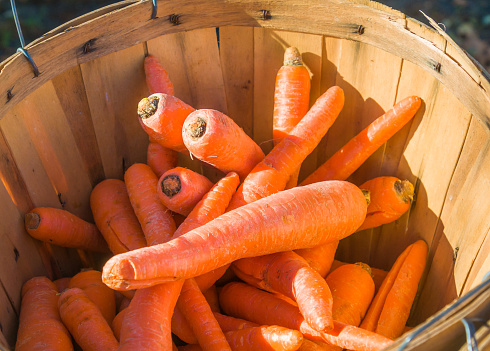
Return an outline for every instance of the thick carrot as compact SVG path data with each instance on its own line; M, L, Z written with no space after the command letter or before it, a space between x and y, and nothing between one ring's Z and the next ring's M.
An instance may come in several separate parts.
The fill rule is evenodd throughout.
M21 301L18 332L15 348L16 351L48 350L68 351L74 349L69 332L62 323L58 310L58 292L56 286L46 277L41 276L32 278L23 285L21 293Z
M393 265L375 296L367 313L361 324L361 328L374 331L380 330L386 337L395 338L402 334L410 309L416 294L419 282L425 267L427 252L427 245L424 240L419 240L410 245L402 252ZM397 314L394 322L392 311ZM399 300L394 303L394 299Z
M187 116L195 109L188 105L176 97L168 94L159 93L155 93L141 100L138 104L137 110L140 124L151 139L166 147L176 151L184 153L188 152L183 142L182 135L182 127Z
M421 105L422 100L416 96L410 96L400 101L390 110L378 118L352 139L302 182L301 185L305 185L324 180L345 180L370 156L382 145L412 119Z
M184 314L189 324L201 347L205 350L213 351L214 350L231 350L230 346L227 341L209 305L193 279L189 279L184 282L179 300L177 302L178 307Z
M274 95L273 124L273 135L274 145L280 142L284 137L288 136L290 132L299 122L308 111L309 107L310 90L311 84L309 72L303 64L301 55L298 49L294 47L290 47L285 50L283 66L278 71L276 77ZM286 189L296 186L300 169L299 166L289 179Z
M110 249L114 254L118 254L146 246L146 241L141 227L131 205L125 184L122 180L114 179L106 179L95 186L91 193L90 200L90 204L95 222L108 244Z
M173 311L182 286L182 282L173 282L165 284L161 284L145 289L138 289L129 306L126 310L120 333L120 346L119 350L160 350L165 351L172 348L171 327L170 323Z
M162 65L158 58L152 55L147 55L144 60L144 68L146 81L150 94L159 93L163 93L171 95L174 95L174 89L173 84L170 79L167 72Z
M226 173L234 171L239 175L240 179L244 179L255 166L259 162L264 158L264 154L260 147L228 116L216 110L208 109L199 109L189 114L186 119L183 126L182 131L183 142L192 155L204 162L205 162Z
M333 301L332 294L324 278L309 266L307 262L300 256L292 251L287 251L253 258L246 258L235 261L232 265L237 276L250 284L271 292L278 292L294 300L297 304L300 311L309 325L316 330L321 331L326 331L333 328L333 320L332 315Z
M157 192L161 202L169 209L174 212L187 216L207 192L212 188L213 184L209 179L202 175L189 169L181 167L177 167L164 173L158 181Z
M123 321L125 316L127 312L127 310L126 308L122 310L116 315L111 324L111 328L117 340L120 341L120 334Z
M172 237L176 229L175 223L171 213L160 200L157 190L158 178L149 166L141 163L135 163L128 168L124 175L124 179L130 201L136 215L144 233L146 240L148 246L167 241Z
M295 351L301 346L303 339L303 335L298 330L294 330L279 326L261 326L257 327L254 327L230 331L225 333L226 338L229 343L232 350L237 351L252 351L256 350L271 351Z
M79 288L83 290L88 297L99 309L109 325L111 325L116 313L116 303L114 291L106 286L102 281L102 275L100 271L92 270L86 270L74 275L71 279L68 288Z
M375 285L375 294L377 293L380 287L388 273L387 271L373 267L370 267L370 269L372 274L372 278ZM334 260L331 266L330 273L341 266L344 265L349 264L347 263L336 260Z
M326 281L332 291L333 301L333 318L338 321L355 326L359 326L374 296L375 286L371 274L370 266L362 263L356 264L349 264L341 266L332 272L326 277Z
M117 350L119 345L114 335L110 326L104 318L97 306L93 303L81 289L77 288L72 288L64 291L59 297L58 306L61 318L64 324L70 332L76 342L84 351Z
M314 149L333 123L343 107L344 101L344 94L341 88L334 86L321 95L308 112L292 131L289 136L284 138L249 174L244 180L232 199L227 211L231 210L278 192L284 190L290 177L303 161Z
M365 217L367 205L363 192L351 183L339 181L331 181L286 190L224 214L212 221L164 244L148 247L117 255L107 261L103 270L103 280L110 287L116 290L124 290L145 287L168 281L197 276L223 266L241 258L258 256L283 251L316 246L325 243L343 238L353 233L360 225Z
M65 278L60 278L52 282L56 285L55 286L60 294L63 290L67 289L71 279L71 277L63 277Z
M318 272L322 277L326 277L331 268L339 242L335 240L334 242L328 243L324 245L321 245L313 249L299 249L294 251L299 255L304 258L312 268Z
M24 216L25 227L28 233L33 237L39 240L60 246L105 253L109 252L107 244L96 226L65 210L48 207L38 207L33 209Z
M370 203L368 207L368 211L364 222L358 230L359 231L364 229L373 228L388 223L392 222L400 218L410 207L414 194L414 186L407 180L401 180L395 177L387 176L381 176L370 180L361 185L360 188L370 191Z
M177 151L167 148L154 141L150 141L147 150L147 163L159 179L163 173L173 168L177 167L178 161L178 155Z
M224 286L220 292L220 305L225 313L234 317L241 318L263 325L277 325L300 331L307 338L324 342L344 348L362 351L380 350L392 343L391 340L378 334L368 331L336 321L334 321L334 329L328 332L318 332L311 328L305 321L298 308L281 299L274 296L274 295L241 282L233 282Z

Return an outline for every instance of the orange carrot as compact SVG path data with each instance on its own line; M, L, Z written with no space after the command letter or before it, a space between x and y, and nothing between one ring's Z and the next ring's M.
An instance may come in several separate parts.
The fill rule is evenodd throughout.
M124 290L145 287L172 280L194 277L223 266L241 258L258 256L283 251L316 246L325 243L343 238L351 234L360 226L366 214L367 204L362 191L350 182L332 181L294 188L273 195L224 214L210 222L166 243L136 250L114 256L106 262L103 271L103 280L110 287L116 290Z
M308 111L309 107L310 89L311 85L309 72L303 64L300 52L296 47L290 47L285 50L283 66L278 71L276 76L274 96L273 125L273 134L274 146L281 141L284 137L288 135ZM299 166L291 177L286 186L286 189L296 186L300 169Z
M125 316L127 312L127 309L123 309L116 315L111 324L112 332L113 330L114 335L119 342L120 340L120 333L123 321Z
M71 279L70 277L66 277L64 278L60 278L52 282L56 285L55 286L60 294L63 290L67 289Z
M230 346L226 340L225 336L207 302L193 279L189 279L184 282L179 300L177 302L178 307L184 314L189 324L201 347L205 350L213 351L214 350L231 350Z
M25 215L25 227L28 233L33 237L39 240L60 246L105 253L108 252L107 244L96 226L65 210L48 207L36 207Z
M371 155L382 145L412 119L421 105L422 100L418 97L412 96L406 98L399 102L390 110L378 118L345 145L300 184L305 185L324 180L345 180Z
M201 351L203 350L199 344L189 344L187 345L177 347L178 351Z
M183 142L192 155L200 160L209 164L226 173L233 171L239 175L240 179L244 179L255 166L259 162L264 158L264 154L260 147L228 116L218 111L210 109L199 109L189 114L184 123L182 131Z
M336 350L339 349L335 346L318 341L314 341L304 338L303 337L303 342L301 346L298 350L299 351L327 351Z
M231 331L225 333L226 339L229 343L232 350L237 351L251 351L255 350L272 351L295 351L301 346L303 339L303 335L299 331L277 326L260 326Z
M125 184L122 180L114 179L106 179L96 185L92 191L90 198L90 204L95 222L108 244L111 251L115 254L121 253L146 246L146 241L140 225L131 205Z
M147 153L147 163L151 168L156 175L159 180L162 174L171 169L177 167L178 161L178 155L177 151L167 148L154 141L150 141L148 146Z
M129 308L129 305L132 299L131 299L124 297L124 298L121 302L119 306L119 312L127 308L128 306Z
M242 329L260 326L256 323L255 323L242 319L229 316L216 312L214 312L214 315L219 324L221 329L225 332Z
M59 297L58 306L61 318L64 324L70 332L76 342L84 351L109 350L117 350L119 345L113 333L111 328L97 307L87 296L81 289L76 288L72 288L64 291Z
M147 245L153 245L157 243L161 243L169 240L175 232L176 228L172 215L168 209L162 203L159 198L157 191L158 178L149 166L141 163L135 163L128 168L124 175L124 179L131 204L137 217L146 238Z
M374 296L374 292L375 288L373 280L371 276L371 271L368 265L361 263L343 265L332 272L326 277L326 281L332 292L333 298L333 318L338 321L355 326L359 326Z
M384 280L388 273L387 271L373 267L370 267L371 272L372 274L372 278L374 282L375 286L375 294L378 292L379 288ZM336 260L334 260L331 266L330 273L341 266L344 265L349 264L347 263Z
M291 132L289 136L283 139L249 174L244 180L232 199L227 211L231 210L278 192L284 190L290 177L308 155L312 152L338 116L344 104L344 93L339 87L332 87L319 98L303 118Z
M338 240L324 245L321 245L313 249L300 249L295 251L298 255L304 258L312 268L318 272L322 277L326 277L331 268L335 255L338 245Z
M21 293L21 301L18 332L15 348L16 351L47 350L73 350L73 346L69 332L62 323L58 310L58 292L56 286L46 277L41 276L32 278L23 285Z
M395 177L385 176L381 176L370 180L361 185L360 188L370 191L370 201L365 221L357 231L365 229L372 228L395 221L403 215L410 207L414 193L414 186L407 180L401 180Z
M427 245L424 240L419 240L408 246L397 259L390 270L378 291L371 304L366 315L361 324L361 328L374 331L380 330L383 335L392 338L398 337L403 330L413 301L418 287L419 282L425 267L427 252ZM392 318L393 313L397 313L395 322ZM394 299L398 300L396 303Z
M163 93L171 95L174 95L174 88L172 82L171 82L167 72L164 68L160 62L158 58L152 55L147 55L144 60L144 68L146 81L150 94L159 93Z
M114 291L106 286L102 281L102 275L100 271L92 270L87 270L79 273L72 277L68 288L79 288L83 290L88 297L99 309L109 325L111 325L113 319L114 319L116 311L116 304Z
M219 302L218 298L218 294L217 290L216 285L213 284L210 288L203 292L203 295L208 303L210 307L212 312L220 312Z
M158 181L157 192L161 202L169 209L174 212L187 216L207 192L212 188L213 184L209 179L202 175L189 169L181 167L177 167L164 173Z
M140 124L153 141L157 142L163 146L176 151L186 153L187 151L182 138L182 127L187 116L195 109L188 105L176 97L168 94L159 93L155 93L141 100L138 104L137 110Z
M291 251L287 251L253 258L246 258L235 261L232 265L237 276L248 283L268 291L274 292L278 292L296 301L299 309L308 324L317 331L326 331L333 328L332 308L333 302L332 294L324 278L309 266L307 262L297 254Z
M189 344L198 344L198 341L185 317L184 313L176 306L173 314L171 320L171 329L172 333L176 335L180 339L185 342Z
M378 334L368 331L336 321L334 321L334 329L328 332L318 332L311 328L305 321L298 308L281 299L274 296L274 295L241 282L233 282L224 286L220 292L220 305L225 313L234 317L241 318L263 325L277 325L300 331L307 338L324 342L344 348L362 351L380 350L392 343L391 340Z

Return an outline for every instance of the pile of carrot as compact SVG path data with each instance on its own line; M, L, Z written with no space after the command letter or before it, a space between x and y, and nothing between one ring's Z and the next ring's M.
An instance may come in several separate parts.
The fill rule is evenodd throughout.
M52 244L110 256L101 269L86 269L74 276L51 281L45 277L35 277L24 284L16 350L32 349L67 350L79 347L84 350L357 350L363 351L381 350L403 334L424 273L429 248L423 240L416 241L402 251L388 272L360 262L353 264L334 260L339 241L356 232L393 222L408 212L414 197L414 186L409 182L387 174L356 185L346 180L374 152L413 118L423 101L415 96L407 97L374 121L298 185L300 165L317 146L339 115L346 101L342 89L336 86L329 88L310 106L310 77L297 48L286 48L283 65L277 74L274 97L273 126L274 149L267 154L228 116L219 111L193 108L175 96L169 75L156 57L150 55L143 60L149 94L137 106L138 119L149 138L147 162L133 164L126 171L123 179L107 179L99 183L90 194L90 204L95 223L90 223L64 210L45 207L34 208L25 217L25 228L32 237ZM189 155L222 171L225 176L215 183L202 175L178 165L178 153Z

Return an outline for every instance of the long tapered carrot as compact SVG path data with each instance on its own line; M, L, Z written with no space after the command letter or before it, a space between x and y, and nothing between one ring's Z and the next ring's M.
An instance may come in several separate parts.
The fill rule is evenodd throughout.
M367 313L361 324L361 328L368 330L377 331L380 322L381 314L384 313L380 332L384 332L387 336L391 338L398 333L402 332L415 296L421 276L425 267L427 252L427 245L424 240L419 240L408 246L398 257L387 275L373 300ZM396 322L391 321L392 315L390 309L394 312L398 313ZM392 301L397 298L399 299L398 304ZM386 304L389 294L390 296L389 303Z
M99 231L95 225L84 220L68 211L50 207L38 207L33 209L25 215L24 221L27 232L33 237L39 240L60 246L80 249L98 252L109 252L107 244Z
M90 204L96 225L104 237L111 251L115 254L121 253L146 246L146 241L141 227L131 205L125 184L122 180L116 179L106 179L95 186L90 195Z
M302 343L303 339L303 335L298 330L294 330L279 326L260 326L230 331L225 333L226 338L229 343L232 350L235 351L251 351L255 350L272 351L293 351L298 350Z
M258 288L274 292L278 292L294 300L297 304L300 311L309 325L315 329L321 331L333 329L333 319L332 315L333 301L332 294L324 278L309 266L307 262L300 256L292 251L288 251L252 258L246 258L235 261L232 265L237 276L246 282L253 285L254 281L259 280ZM251 283L248 278L253 278Z
M166 172L159 178L157 189L157 193L161 201L166 207L172 211L180 214L186 216L191 212L194 207L211 188L212 188L213 184L209 179L202 175L189 169L181 167L177 167Z
M162 174L171 169L177 167L178 161L178 152L163 146L156 142L150 140L147 150L147 163L151 168L158 178L160 178Z
M358 230L359 231L365 229L372 228L395 221L403 215L409 209L413 199L414 193L414 186L407 180L401 180L395 177L385 176L381 176L370 180L362 184L360 188L370 191L370 203L368 207L368 211L364 222Z
M305 259L311 267L319 273L322 277L326 277L331 268L335 255L338 245L338 240L324 245L319 246L314 249L302 249L294 250L297 254Z
M229 331L242 329L254 327L258 327L260 325L246 320L225 315L221 313L215 312L214 311L214 315L219 324L221 329L225 333Z
M231 210L278 192L284 190L291 175L300 165L308 154L312 152L333 123L343 107L344 101L344 94L341 88L334 86L321 95L303 118L291 132L289 136L284 138L249 174L243 181L231 201L227 211Z
M264 154L260 147L228 116L216 110L208 109L199 109L189 114L186 119L183 126L182 131L183 142L192 155L204 162L205 162L226 173L233 171L239 175L240 179L244 179L255 166L259 162L264 158Z
M305 185L324 180L345 180L371 155L406 124L412 119L420 107L422 102L420 98L416 96L410 96L400 101L390 110L378 118L352 139L302 182L301 185Z
M94 270L86 270L74 275L71 279L68 288L74 288L74 287L82 289L88 297L99 309L109 325L111 325L116 313L116 303L114 291L106 286L102 281L102 275L100 271Z
M144 58L144 68L146 81L150 94L159 93L163 93L171 95L174 95L174 88L172 83L167 72L161 63L158 58L152 55L149 55Z
M64 324L70 332L76 342L84 351L109 350L117 350L119 345L113 333L111 328L97 307L80 288L72 288L64 291L59 297L58 306L61 318Z
M125 316L127 312L127 308L126 308L122 310L116 315L111 324L111 328L117 340L120 341L120 334L123 321Z
M60 317L58 309L58 292L56 286L46 277L39 276L30 279L23 285L21 293L21 301L18 332L15 346L15 350L19 351L46 350L46 349L60 351L66 350L68 351L73 350L73 346L70 334L63 324Z
M230 263L240 258L258 256L283 251L316 246L330 241L339 240L353 233L363 221L366 213L367 205L363 192L352 183L340 181L331 181L286 190L224 214L212 221L164 244L153 246L114 256L106 262L103 271L104 283L116 290L124 290L145 287L167 281L197 276Z
M303 333L304 337L314 340L326 342L339 347L364 351L380 350L392 343L392 340L375 333L336 321L334 321L334 329L328 332L320 332L316 331L307 324L297 307L269 293L241 282L232 282L224 286L220 292L220 305L225 313L234 317L241 318L263 325L278 325L291 329L298 330Z
M185 153L188 152L183 142L182 135L182 127L187 116L195 109L172 95L161 93L156 93L142 99L138 104L137 112L139 117L140 124L147 134L155 141L166 147L176 151Z
M144 233L146 241L149 246L169 240L173 235L176 229L175 223L171 213L160 200L157 190L158 178L149 166L141 163L135 163L128 168L124 175L124 179L131 204L138 219Z
M290 131L294 128L308 111L311 85L310 76L308 70L303 64L302 58L298 49L294 47L290 47L285 50L283 64L277 73L276 77L274 95L273 124L273 135L274 145L280 142L284 137L289 135ZM289 179L286 189L296 186L300 169L299 166Z

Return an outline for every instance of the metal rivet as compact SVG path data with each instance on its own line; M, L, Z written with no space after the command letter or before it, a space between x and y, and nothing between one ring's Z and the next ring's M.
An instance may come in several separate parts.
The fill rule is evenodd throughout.
M12 99L14 95L13 96L12 91L13 87L8 90L7 91L7 102L8 102Z
M174 25L178 25L181 24L180 19L181 15L177 14L172 14L168 16L168 20Z
M261 19L264 20L270 20L272 18L271 14L269 10L263 10L259 11L261 12Z
M435 66L434 69L438 72L440 73L441 69L441 63L438 62Z
M91 39L84 44L82 48L83 53L86 54L87 54L95 50L93 47L94 42L95 44L96 39L94 38L95 39Z
M357 33L360 35L364 34L365 28L363 25L359 25L357 29Z

